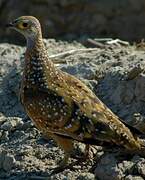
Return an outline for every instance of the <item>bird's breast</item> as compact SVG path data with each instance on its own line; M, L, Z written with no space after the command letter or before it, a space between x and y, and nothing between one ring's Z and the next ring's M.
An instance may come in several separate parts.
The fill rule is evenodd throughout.
M23 104L28 115L33 121L37 128L41 130L45 129L59 128L63 127L66 122L68 119L71 113L70 111L70 107L66 104L63 98L64 97L59 96L50 90L51 91L47 90L46 92L38 89L31 88L24 88L23 93Z

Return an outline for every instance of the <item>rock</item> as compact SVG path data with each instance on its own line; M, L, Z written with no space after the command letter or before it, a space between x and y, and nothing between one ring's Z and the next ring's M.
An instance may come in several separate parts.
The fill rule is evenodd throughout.
M7 131L2 131L1 134L2 132L1 139L0 140L4 142L4 141L8 141L9 139L9 132Z
M138 162L136 166L139 174L145 178L145 159L142 159L142 160Z
M77 178L77 180L94 180L95 178L94 174L90 173L81 173Z
M2 169L6 171L9 171L15 166L16 162L15 157L11 154L7 153L5 150L1 150L0 153L0 169Z
M77 64L69 66L71 65L68 65L66 66L65 64L62 68L62 70L67 72L73 75L75 75L80 78L80 77L85 79L89 79L90 80L95 78L96 70L95 71L95 67L92 63L92 65L90 69L90 64L87 65L86 63L80 63L82 64Z
M7 131L11 131L15 129L16 129L17 126L19 126L23 125L23 122L20 120L22 119L17 117L17 118L12 117L14 118L7 118L7 121L1 125L1 129Z
M120 163L118 163L118 167L124 174L127 173L131 173L134 166L135 165L134 162L131 161L127 161L125 160Z
M145 75L143 74L139 74L141 75L137 78L136 82L135 93L136 98L141 101L145 101L145 91L144 93L145 85Z
M0 169L4 168L3 167L3 163L5 155L4 151L0 150Z
M143 70L143 68L139 66L134 67L133 69L130 69L132 70L128 72L127 77L126 79L129 80L135 79L135 78L139 76L139 75Z
M124 176L123 172L121 171L117 165L117 159L112 155L114 154L110 154L106 155L102 158L100 162L97 166L95 170L95 177L100 179L101 180L114 180L123 178Z
M129 175L125 177L124 180L143 180L145 179L140 176L137 176Z
M112 101L116 104L120 104L121 103L126 104L130 104L132 101L134 97L134 84L131 82L126 82L124 81L119 84L114 92L111 97Z
M6 121L6 117L2 114L0 114L0 126Z
M133 117L131 121L130 120L130 124L139 130L144 134L145 134L145 120L144 115L143 117L140 113L136 113L132 115L134 116Z
M123 103L126 104L130 104L132 101L134 97L133 85L131 84L125 83L124 86L123 90L121 94L121 98Z
M0 131L0 140L2 136L2 132L4 131Z
M7 154L6 154L3 161L3 168L5 171L9 171L15 166L16 162L15 157L13 155Z

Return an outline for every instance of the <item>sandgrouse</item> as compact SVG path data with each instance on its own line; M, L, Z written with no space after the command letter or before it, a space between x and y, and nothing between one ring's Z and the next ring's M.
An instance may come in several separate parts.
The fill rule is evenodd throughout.
M27 47L25 55L25 63L20 92L21 100L25 110L36 126L44 135L50 137L55 140L58 145L64 150L65 154L63 161L63 164L67 163L71 152L73 149L73 142L74 140L85 143L87 148L89 144L97 144L97 142L107 142L122 146L126 149L133 151L140 150L142 146L140 140L127 124L121 120L108 108L104 105L88 87L75 77L62 71L54 66L53 62L49 58L43 42L40 23L35 17L29 16L21 16L7 25L24 35L27 41Z

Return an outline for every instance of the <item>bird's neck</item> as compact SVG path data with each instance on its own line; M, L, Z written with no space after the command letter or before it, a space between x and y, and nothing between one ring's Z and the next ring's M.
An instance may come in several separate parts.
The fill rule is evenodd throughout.
M52 67L54 67L54 66L53 62L49 59L47 51L43 41L42 36L37 36L35 40L30 38L31 39L27 39L27 44L26 55L25 53L26 57L26 63L28 66L26 67L29 67L29 64L32 69L35 66L39 68L37 69L41 68L38 66L43 66L43 67L47 65L48 71L48 72L51 71Z
M54 83L54 79L57 79L57 71L58 71L55 67L53 63L49 58L42 39L43 38L39 38L32 42L31 43L31 39L27 40L27 48L25 56L25 67L24 71L25 81L28 85L33 86L41 86L46 88L46 87L42 85L45 84L46 80L48 84L46 85Z
M32 51L34 49L38 47L36 46L44 46L41 33L36 36L28 36L27 39L27 49L28 51Z

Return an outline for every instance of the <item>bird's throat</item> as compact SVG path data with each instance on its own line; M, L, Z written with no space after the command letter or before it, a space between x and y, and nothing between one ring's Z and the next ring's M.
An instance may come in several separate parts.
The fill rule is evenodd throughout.
M34 49L38 46L45 46L43 44L42 35L37 35L39 36L30 36L29 38L29 36L25 39L27 39L27 50L30 51Z

